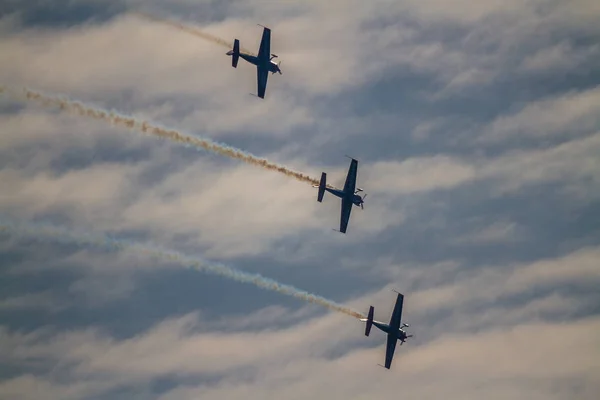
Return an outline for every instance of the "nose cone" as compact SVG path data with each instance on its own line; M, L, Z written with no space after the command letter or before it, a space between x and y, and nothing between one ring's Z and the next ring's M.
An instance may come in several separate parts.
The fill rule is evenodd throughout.
M363 201L362 197L358 195L354 195L353 200L354 204L358 206L362 206L363 202Z

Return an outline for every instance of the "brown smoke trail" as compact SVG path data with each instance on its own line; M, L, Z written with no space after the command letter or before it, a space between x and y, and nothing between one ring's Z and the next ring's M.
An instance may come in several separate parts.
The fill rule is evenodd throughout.
M259 157L253 155L242 150L231 147L225 144L214 142L212 140L182 133L172 129L160 127L146 121L139 121L132 117L121 115L115 112L95 108L73 100L47 95L25 88L18 92L14 92L1 87L0 93L5 91L18 96L23 96L28 100L34 100L46 106L55 106L61 109L78 115L108 122L115 126L123 127L167 139L179 143L192 146L242 161L269 170L274 171L307 183L318 185L319 180Z
M142 12L136 12L132 14L139 16L138 17L152 21L161 23L191 34L201 38L231 49L233 48L233 43L228 41L204 32L195 27L191 26L175 20L165 19ZM255 54L248 50L240 46L240 50L248 54L255 55Z
M176 263L186 267L224 277L238 282L252 284L260 288L291 296L307 302L320 305L334 311L343 313L356 318L365 318L362 314L345 306L315 294L302 290L290 285L284 284L258 274L246 272L226 265L189 256L172 250L162 249L158 247L116 239L101 235L84 232L77 232L46 224L32 224L13 223L6 221L0 220L0 233L4 231L14 236L31 236L42 239L47 238L64 243L99 247L111 250L129 250L168 262Z

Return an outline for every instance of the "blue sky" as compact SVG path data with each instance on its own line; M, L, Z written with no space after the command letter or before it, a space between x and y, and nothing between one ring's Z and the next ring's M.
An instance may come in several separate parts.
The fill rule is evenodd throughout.
M310 291L364 312L373 304L377 320L388 320L396 289L406 294L404 316L416 337L398 349L390 372L376 366L383 361L385 336L375 332L365 339L362 325L352 318L283 295L128 252L120 252L0 233L0 350L0 397L14 399L222 399L305 398L357 399L387 396L427 399L573 399L596 399L600 393L600 267L600 85L600 9L594 0L470 1L462 0L322 1L145 1L79 0L10 2L0 7L0 83L60 94L235 146L316 177L325 170L332 184L342 185L351 155L359 159L358 185L369 194L364 211L354 208L347 236L331 231L339 224L339 201L330 196L320 205L311 186L266 170L52 109L0 98L0 220L22 223L44 222L75 230L113 234L221 262ZM255 70L245 62L232 69L225 48L131 13L140 10L185 21L228 41L238 37L245 48L258 49L261 23L273 29L272 51L279 55L283 76L271 75L264 102L246 94L256 91Z

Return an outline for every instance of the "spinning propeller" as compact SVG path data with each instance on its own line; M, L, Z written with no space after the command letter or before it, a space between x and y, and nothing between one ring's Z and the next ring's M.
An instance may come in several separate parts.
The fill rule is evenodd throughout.
M282 71L280 69L277 71L273 71L272 74L276 73L274 72L279 72L280 75L282 75ZM280 68L281 62L280 60L277 64L278 68Z
M401 345L409 338L411 338L415 335L411 334L408 334L410 335L405 335L407 336L403 339L405 340L401 340ZM407 327L409 327L409 324L405 323L403 323L401 327L401 329Z

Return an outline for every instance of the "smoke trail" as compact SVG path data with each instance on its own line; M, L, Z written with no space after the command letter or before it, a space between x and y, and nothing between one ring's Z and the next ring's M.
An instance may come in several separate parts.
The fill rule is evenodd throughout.
M136 12L132 14L134 14L141 18L160 23L165 24L196 36L201 38L231 49L233 48L233 43L220 38L209 34L202 31L197 28L190 26L178 21L173 20L165 19L142 12ZM240 46L240 50L251 55L256 55L248 50Z
M262 276L258 274L245 272L223 264L208 261L185 255L175 251L163 249L159 247L110 238L106 236L72 231L62 228L49 225L31 224L16 224L0 220L0 232L5 231L13 236L25 236L39 238L46 238L63 243L93 246L111 250L132 251L143 254L169 262L174 262L186 267L231 279L238 282L252 284L260 288L291 296L307 302L323 306L331 310L343 313L356 318L365 318L361 313L322 297L294 287Z
M139 121L132 117L119 114L113 111L102 110L73 100L47 95L25 88L18 92L14 92L0 86L0 93L5 92L12 94L18 97L24 96L26 100L34 100L46 106L56 106L63 110L79 115L109 122L113 125L139 131L186 145L190 145L198 149L202 149L236 159L269 170L278 172L303 182L318 185L319 180L288 168L227 145L203 138L182 133L175 130L158 126L146 121Z

